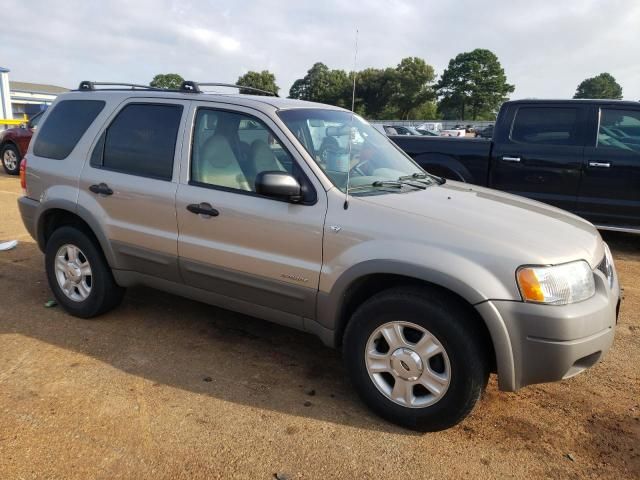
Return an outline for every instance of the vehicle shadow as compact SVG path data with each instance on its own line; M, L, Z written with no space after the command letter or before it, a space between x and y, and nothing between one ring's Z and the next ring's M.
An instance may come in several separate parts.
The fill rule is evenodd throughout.
M60 308L45 308L44 303L52 297L46 282L41 254L34 243L21 243L15 250L0 253L0 291L4 291L0 309L0 334L19 334L105 362L122 371L152 381L154 386L164 385L244 405L366 429L410 435L415 433L388 423L373 415L360 401L348 381L338 352L326 347L313 336L256 319L146 288L129 289L122 306L92 321L71 317ZM69 368L84 368L75 362ZM19 274L21 282L14 281Z

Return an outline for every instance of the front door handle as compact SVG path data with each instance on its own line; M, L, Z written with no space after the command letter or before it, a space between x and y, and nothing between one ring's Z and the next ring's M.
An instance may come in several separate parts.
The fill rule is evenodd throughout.
M214 217L219 215L219 211L214 208L208 203L203 202L199 204L190 204L186 207L188 211L195 214L208 216L212 216Z
M99 183L101 184L96 184L89 186L89 190L94 193L97 194L107 196L111 195L114 193L112 189L105 183Z
M506 162L510 162L517 163L521 161L521 159L520 157L504 156L503 155L502 160Z
M588 163L589 167L600 168L609 168L611 167L611 163L609 162L599 162L591 161Z

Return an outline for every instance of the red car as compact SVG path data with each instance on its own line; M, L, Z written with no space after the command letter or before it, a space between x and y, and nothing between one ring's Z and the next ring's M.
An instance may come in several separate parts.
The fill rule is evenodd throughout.
M19 175L20 162L27 150L34 131L41 117L43 112L39 112L30 119L26 125L10 129L0 132L0 157L2 160L2 164L6 172L11 175Z

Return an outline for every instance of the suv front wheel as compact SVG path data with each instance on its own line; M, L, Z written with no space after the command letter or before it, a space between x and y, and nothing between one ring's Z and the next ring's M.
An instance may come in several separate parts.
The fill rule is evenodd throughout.
M482 335L473 316L455 299L435 290L408 288L387 290L374 296L357 309L347 327L344 338L344 355L351 380L364 402L383 418L408 428L423 431L441 430L456 424L466 417L480 397L488 379L489 367L486 353L482 347Z
M89 236L77 228L66 226L54 231L46 245L45 257L46 271L50 287L54 294L58 303L69 313L77 317L88 318L96 316L106 312L117 306L123 298L124 289L116 284L109 266L101 252Z

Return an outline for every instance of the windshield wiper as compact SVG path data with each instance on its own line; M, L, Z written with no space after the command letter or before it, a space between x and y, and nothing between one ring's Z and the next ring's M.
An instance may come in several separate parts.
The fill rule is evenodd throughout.
M442 177L438 177L433 175L428 175L424 173L420 173L416 172L411 175L403 176L398 179L401 180L410 180L414 179L416 180L427 179L425 178L430 177L434 178L439 185L446 183L446 179ZM432 183L428 183L429 186Z
M423 185L420 185L413 183L394 180L379 180L373 182L369 184L364 184L356 186L350 187L349 191L354 192L374 188L384 189L388 191L393 191L397 189L399 190L406 186L418 189L423 189L427 188Z
M392 186L400 188L405 185L415 188L422 189L426 189L426 185L423 183L414 183L408 181L402 177L397 180L382 180L376 181L371 184L374 186Z
M419 179L425 179L427 176L427 174L423 173L416 172L412 174L400 177L399 180Z

